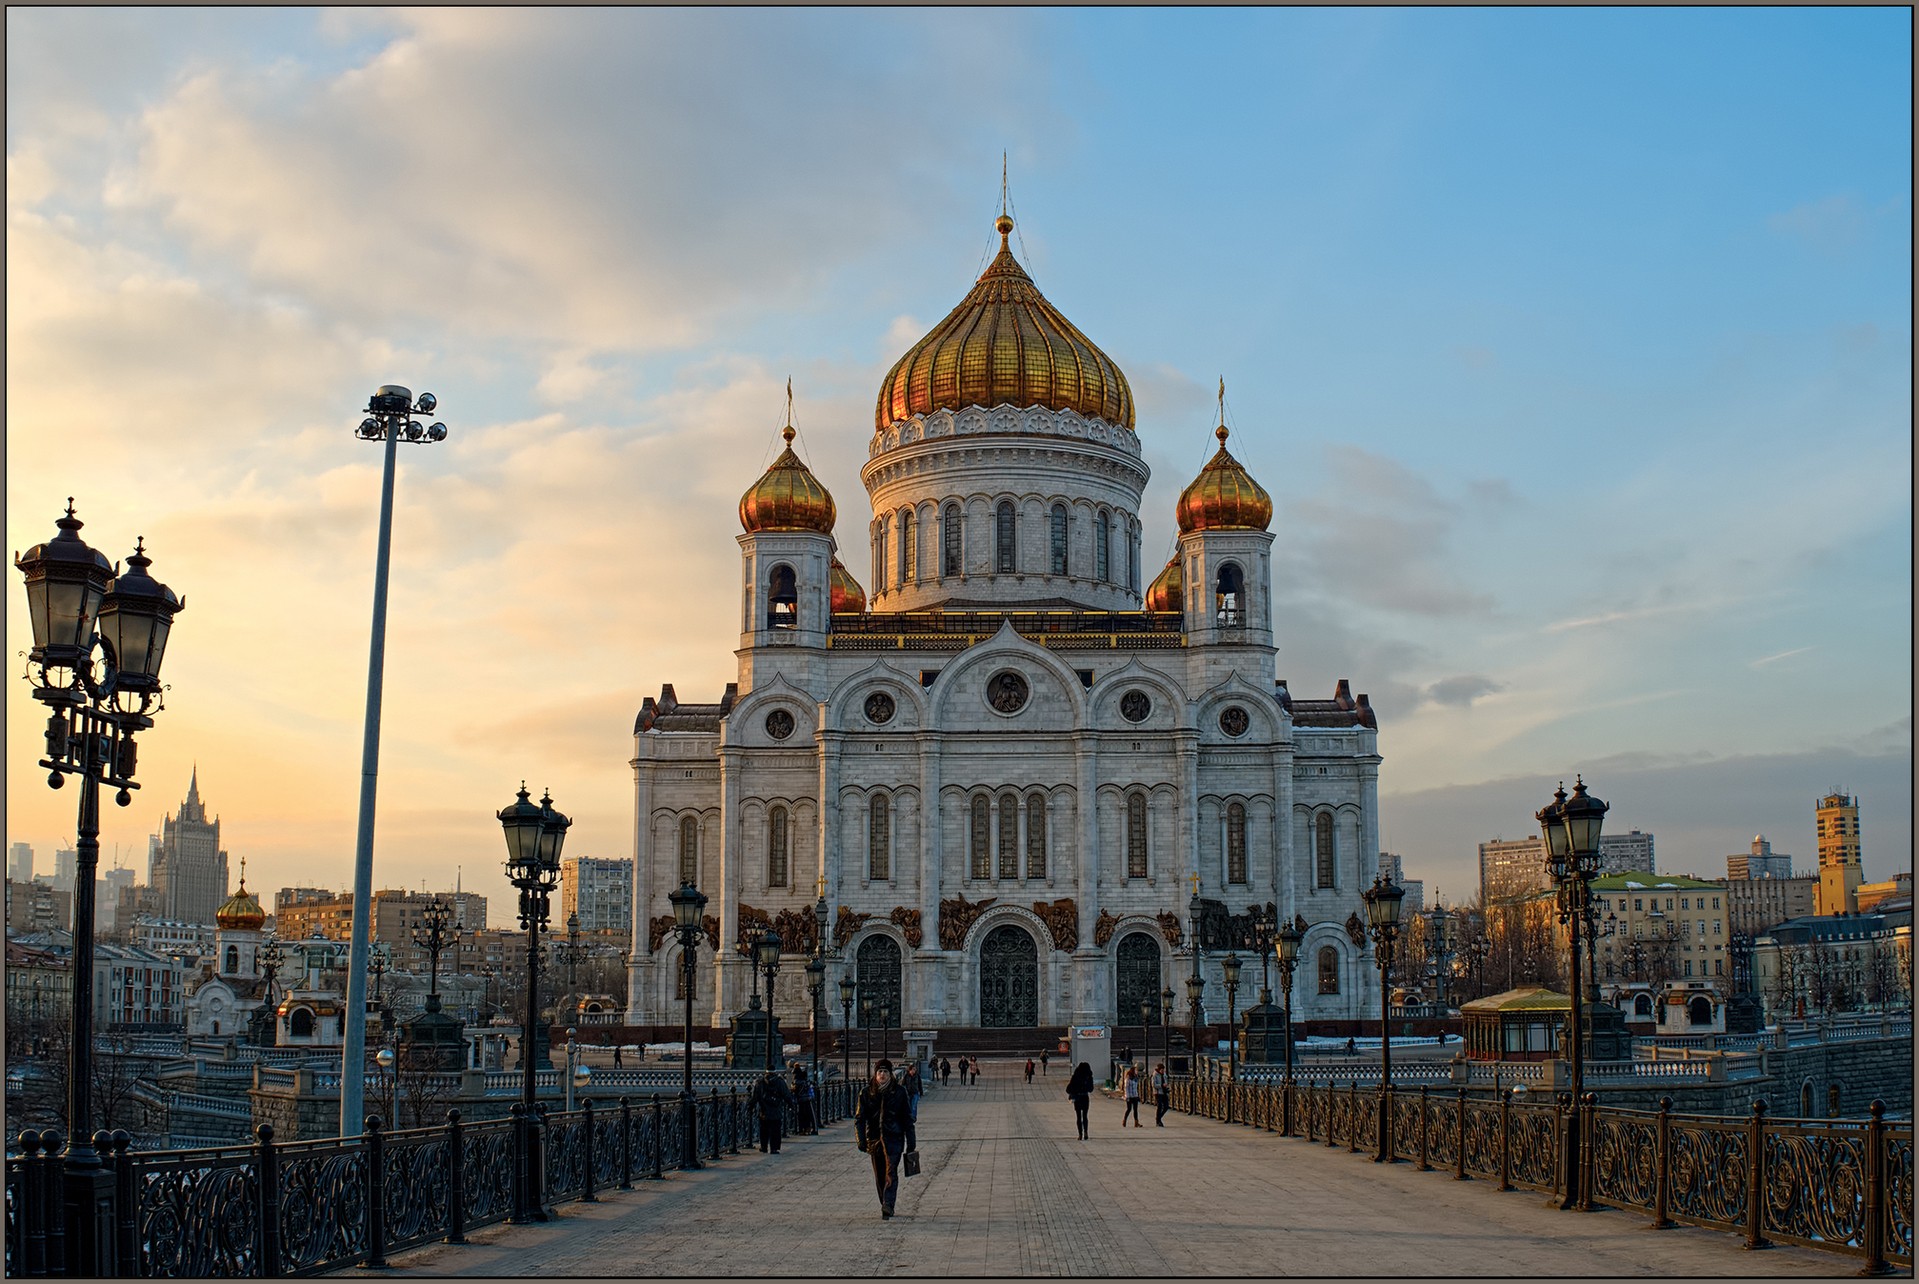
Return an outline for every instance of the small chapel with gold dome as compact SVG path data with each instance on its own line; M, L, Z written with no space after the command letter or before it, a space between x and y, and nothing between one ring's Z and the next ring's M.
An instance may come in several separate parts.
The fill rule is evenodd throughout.
M677 1024L684 999L669 893L689 882L709 897L694 994L696 1020L721 1026L746 1005L755 978L740 946L770 927L788 955L774 1004L788 1030L812 1021L801 968L818 940L814 904L826 903L830 982L848 972L892 1028L1029 1030L1092 1022L1137 1028L1142 1007L1181 1026L1197 925L1207 1021L1227 1020L1219 959L1234 949L1255 969L1252 909L1307 925L1290 999L1297 1020L1350 1020L1378 1014L1378 979L1364 942L1362 893L1378 869L1376 718L1343 679L1329 698L1296 697L1277 676L1271 558L1274 499L1232 454L1223 414L1217 452L1177 498L1178 551L1163 569L1142 568L1140 510L1149 475L1125 373L1043 295L1010 249L1011 218L1000 216L1000 250L960 303L891 367L880 387L862 481L870 502L865 589L839 558L835 499L794 450L790 415L784 451L742 497L739 676L714 703L682 702L671 684L643 702L634 728L635 889L628 1022ZM841 1017L829 984L829 1024ZM1238 1007L1258 1001L1250 981Z

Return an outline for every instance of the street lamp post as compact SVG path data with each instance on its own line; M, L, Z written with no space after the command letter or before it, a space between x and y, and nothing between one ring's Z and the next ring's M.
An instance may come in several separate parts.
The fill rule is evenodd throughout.
M702 1167L697 1152L697 1126L693 1085L693 1000L697 943L703 931L702 914L708 898L689 882L669 895L681 950L682 979L685 999L683 1061L684 1076L681 1098L681 1113L683 1126L682 1167L695 1169Z
M116 804L129 806L136 772L135 733L153 726L151 715L164 707L159 673L172 621L185 602L150 576L142 538L122 571L81 539L71 498L55 537L14 559L25 581L33 639L26 670L34 699L49 707L42 767L49 770L48 786L61 789L68 775L79 776L72 940L71 1030L68 1042L68 1139L62 1155L70 1264L77 1275L112 1275L116 1264L109 1215L113 1181L92 1140L91 1121L94 927L99 838L99 790L102 783L116 787Z
M1160 993L1159 1021L1162 1028L1163 1046L1163 1056L1162 1067L1166 1072L1170 1083L1171 1070L1170 1065L1172 1012L1176 996L1171 987L1167 985Z
M512 1221L520 1223L545 1220L536 1106L536 1053L540 1046L538 990L539 936L549 917L550 896L559 879L561 849L571 820L553 809L550 795L544 795L539 805L531 802L523 782L515 802L499 812L509 854L506 863L507 876L519 892L519 921L528 934L526 1016L521 1045L522 1091L520 1194Z
M762 932L755 942L755 962L759 971L764 974L766 982L766 1011L767 1017L764 1068L770 1072L776 1068L775 1044L777 1021L774 1012L774 981L780 969L781 937L770 927Z
M841 1042L843 1057L843 1078L850 1083L850 1036L852 1025L852 1012L857 986L851 975L843 975L837 984L843 1011Z
M1483 973L1492 948L1488 939L1482 934L1476 936L1466 947L1467 960L1473 977L1474 994L1475 998L1483 996L1484 986Z
M1283 1131L1287 1136L1291 1134L1292 1081L1294 1035L1291 1026L1292 983L1305 930L1304 918L1296 915L1295 920L1279 928L1275 935L1274 950L1284 1004L1284 1021Z
M411 417L416 413L431 415L438 405L434 394L422 392L416 403L409 388L383 384L371 396L355 436L384 444L381 508L376 551L376 565L354 873L346 1019L342 1056L340 1136L352 1136L360 1131L363 1103L361 1076L365 1053L365 977L371 938L373 854L387 606L388 575L397 443L402 440L416 444L437 443L446 437L445 425L437 421L426 427Z
M869 995L862 995L859 1000L861 1021L863 1050L866 1064L865 1069L866 1077L870 1080L872 1072L871 1032L874 1009L874 999Z
M1560 889L1560 921L1568 926L1572 983L1569 1001L1573 1110L1568 1116L1566 1144L1568 1182L1561 1208L1584 1206L1578 1139L1578 1110L1583 1102L1584 1039L1582 1009L1585 1005L1580 982L1581 926L1592 927L1591 883L1597 873L1600 835L1608 805L1588 794L1579 777L1570 798L1560 786L1551 802L1536 814L1546 844L1549 873Z
M1448 966L1452 958L1451 919L1444 907L1436 904L1428 916L1428 939L1434 967L1435 987L1435 998L1440 1010L1440 1014L1443 1019L1449 1008L1447 989Z
M1199 894L1199 877L1196 873L1191 876L1192 892L1189 902L1189 919L1192 941L1192 971L1186 983L1188 991L1191 1014L1191 1034L1194 1078L1197 1078L1200 1042L1199 1031L1204 983L1201 970L1202 943L1200 930L1202 903Z
M1236 993L1238 988L1242 961L1235 953L1230 953L1222 960L1221 969L1229 1006L1228 1035L1229 1059L1229 1080L1236 1081L1237 1069Z
M566 969L566 995L573 1005L573 1012L561 1014L577 1017L579 1006L577 987L577 966L586 958L587 952L580 942L579 918L577 912L570 912L567 921L568 930L564 940L555 944L554 949L555 962Z
M566 1031L567 1044L566 1049L566 1065L563 1109L570 1114L574 1108L574 1092L576 1067L583 1068L578 1066L577 1027L569 1026Z
M1385 1162L1389 1155L1389 1134L1391 1102L1390 1033L1389 1025L1390 979L1395 942L1399 931L1399 917L1404 890L1382 875L1377 875L1371 887L1362 895L1367 906L1369 924L1375 944L1375 957L1380 977L1381 999L1381 1070L1378 1151L1374 1162Z
M815 1103L813 1126L817 1132L819 1117L819 1109L823 1102L823 1086L820 1079L819 1060L819 1047L823 1013L823 997L825 985L825 939L828 917L828 909L824 895L824 875L819 881L819 895L814 910L816 937L813 953L806 966L812 1017L812 1087Z
M386 1076L389 1095L389 1127L396 1132L399 1127L399 1119L397 1059L394 1050L389 1046L381 1046L375 1054L375 1060Z

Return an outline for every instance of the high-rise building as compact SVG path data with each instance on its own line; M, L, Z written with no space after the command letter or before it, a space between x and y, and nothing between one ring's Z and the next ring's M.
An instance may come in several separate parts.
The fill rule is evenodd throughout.
M372 892L373 942L384 945L398 970L425 972L428 953L414 943L416 935L424 931L426 908L437 899L451 903L453 914L447 929L460 924L469 934L486 924L487 898L479 893L410 891L403 889L379 889ZM320 889L283 889L275 905L275 936L282 941L304 940L316 935L329 940L351 940L353 898L350 893L323 892L324 899L307 895ZM290 893L302 899L289 899Z
M632 859L568 857L561 861L559 922L562 931L570 915L577 913L581 932L614 935L629 943L632 924L632 894L634 867Z
M96 892L95 931L103 934L112 931L115 914L123 889L133 886L136 870L117 866L103 872L97 881Z
M1617 875L1596 879L1591 886L1599 923L1597 959L1600 983L1611 982L1730 978L1731 971L1725 885L1686 877Z
M1759 876L1743 878L1732 877L1726 882L1729 930L1736 935L1751 937L1762 933L1781 923L1813 914L1819 880L1813 876L1794 877Z
M1858 911L1857 890L1862 880L1860 825L1856 798L1836 790L1819 799L1816 809L1819 883L1817 903L1817 914L1830 915Z
M1788 879L1792 877L1792 859L1790 855L1773 853L1770 842L1762 835L1755 835L1748 853L1729 855L1727 859L1728 876L1730 880L1773 878Z
M34 852L30 844L17 842L9 846L6 873L7 879L23 884L31 883L33 877Z
M73 847L56 848L53 884L57 889L71 894L74 890L75 877L77 864L77 852Z
M1598 874L1602 877L1635 873L1652 874L1655 869L1654 838L1653 834L1634 829L1624 833L1601 833Z
M227 854L220 846L220 820L208 820L198 792L196 768L192 776L188 795L177 813L164 818L158 849L151 858L151 885L161 893L164 915L168 920L213 926L218 906L227 899Z
M72 922L72 895L42 880L19 885L8 879L6 886L7 931L12 935L69 930Z
M1401 904L1402 922L1408 915L1425 912L1424 880L1405 878L1403 867L1403 855L1381 851L1379 858L1379 873L1401 888L1404 894Z
M1550 880L1542 837L1535 836L1519 840L1492 840L1478 845L1481 905L1489 906L1498 900L1528 894L1550 886Z

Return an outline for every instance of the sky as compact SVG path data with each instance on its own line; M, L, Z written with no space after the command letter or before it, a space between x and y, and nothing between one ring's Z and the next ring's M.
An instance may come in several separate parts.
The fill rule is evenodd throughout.
M155 574L187 599L166 658L167 707L141 741L141 792L103 813L102 863L136 866L193 772L253 890L352 884L381 452L352 436L371 390L388 381L437 394L446 443L401 449L394 526L374 883L488 891L496 924L511 916L497 812L524 779L574 818L568 855L632 855L631 725L646 694L712 701L736 674L737 498L776 452L790 376L802 453L838 500L842 560L864 574L866 500L857 478L883 373L961 298L994 247L1004 154L1020 257L1045 294L1128 373L1151 480L1144 503L1148 573L1172 552L1174 499L1210 454L1220 378L1235 452L1274 496L1277 675L1311 698L1349 677L1380 715L1382 844L1450 902L1470 892L1479 840L1528 834L1556 779L1582 771L1616 827L1653 831L1663 871L1716 874L1759 833L1810 867L1816 797L1836 787L1859 795L1867 879L1912 867L1911 13L1893 8L1068 10L84 9L7 10L7 538L16 554L48 538L70 494L91 543L118 560L144 535ZM7 691L7 840L34 844L41 870L73 836L75 793L50 790L30 759L44 718L18 679ZM19 582L6 599L8 651L30 646Z

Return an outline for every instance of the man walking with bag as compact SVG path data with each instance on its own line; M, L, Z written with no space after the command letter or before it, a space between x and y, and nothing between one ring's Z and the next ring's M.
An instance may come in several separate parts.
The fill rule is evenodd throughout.
M894 1080L891 1060L883 1058L875 1064L873 1079L861 1092L855 1110L856 1142L871 1158L883 1219L890 1219L894 1214L902 1155L916 1151L916 1135L910 1099L904 1087Z
M1166 1065L1163 1061L1157 1065L1153 1073L1152 1086L1156 1109L1156 1126L1163 1127L1163 1121L1170 1104L1169 1081Z
M781 1145L786 1106L792 1099L791 1092L777 1072L768 1069L753 1089L752 1099L757 1109L759 1128L759 1149L763 1153L779 1154Z

